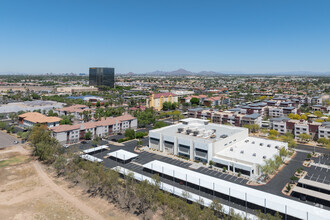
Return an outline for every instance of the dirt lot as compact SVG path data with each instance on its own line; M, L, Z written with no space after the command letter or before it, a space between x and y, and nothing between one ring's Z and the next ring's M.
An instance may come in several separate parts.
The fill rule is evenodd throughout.
M29 156L29 152L19 145L0 150L0 219L79 219L123 219L127 220L134 219L138 217L126 213L110 204L106 201L100 198L90 198L81 188L77 187L70 188L69 184L65 180L57 178L51 175L44 166Z

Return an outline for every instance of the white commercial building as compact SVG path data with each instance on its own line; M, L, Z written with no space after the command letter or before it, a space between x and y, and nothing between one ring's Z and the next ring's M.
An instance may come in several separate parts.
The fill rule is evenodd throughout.
M274 156L279 154L279 150L283 147L287 148L287 143L257 138L249 137L247 128L237 127L210 123L206 120L191 118L181 120L181 123L149 131L149 146L154 149L171 154L187 157L191 160L198 160L206 163L212 161L220 168L226 167L229 170L251 176L260 176L259 165L263 165L265 159L273 158Z

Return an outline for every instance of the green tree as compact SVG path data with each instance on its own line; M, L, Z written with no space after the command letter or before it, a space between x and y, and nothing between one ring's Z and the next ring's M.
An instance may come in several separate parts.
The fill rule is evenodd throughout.
M269 133L269 135L278 136L279 134L279 132L275 130L270 130Z
M168 126L168 124L162 121L157 121L154 126L153 129L161 128L167 126Z
M139 131L137 133L136 131L135 137L139 139L143 138L143 137L148 135L147 132L143 132Z
M303 133L301 135L300 133L298 137L303 141L307 142L311 140L311 136L309 134Z
M91 140L92 136L92 132L89 131L85 133L84 138L86 140Z
M167 111L171 109L172 103L170 102L164 102L163 105L162 109L163 111Z
M319 118L323 116L322 112L318 111L315 111L314 114L316 116Z
M191 98L190 102L193 106L193 104L198 105L199 105L200 101L198 98L194 97L192 98Z
M6 124L6 123L1 121L0 124L0 129L3 130L4 130L7 125Z
M134 139L135 137L135 133L134 129L126 129L125 132L125 137L129 138L130 139Z
M34 126L28 140L29 140L31 144L34 148L33 154L39 158L41 160L49 163L53 163L54 162L56 158L56 154L60 151L61 147L57 140L56 139L51 137L50 132L45 126L39 125L35 125L37 126Z
M307 120L307 116L304 114L302 114L301 117L302 120Z

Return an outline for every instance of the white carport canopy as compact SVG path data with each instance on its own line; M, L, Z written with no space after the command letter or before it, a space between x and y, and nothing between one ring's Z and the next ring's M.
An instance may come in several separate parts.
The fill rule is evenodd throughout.
M103 146L99 146L97 147L84 150L82 151L87 154L90 153L91 153L102 150L107 149L110 147L106 145L101 145Z
M99 162L99 163L103 161L103 160L93 156L86 154L79 156L83 159L93 162Z
M330 211L306 204L306 203L296 201L292 199L289 199L269 193L220 179L183 168L156 160L155 160L143 165L143 167L184 181L224 194L245 201L279 212L302 219L306 219L308 215L309 220L313 219L318 220L324 219L325 220L330 216Z
M125 150L120 149L120 150L115 151L107 154L107 155L124 161L132 159L138 156L139 155Z
M160 182L160 189L175 195L189 200L195 202L199 203L197 202L203 201L203 205L209 208L213 201L205 197L186 191L182 189L163 182ZM134 178L139 181L145 181L145 180L152 184L154 184L154 180L153 179L149 177L136 172L134 172L125 168L119 166L112 168L112 169L124 175L126 175L130 173L132 173ZM234 213L238 214L242 216L246 216L247 219L252 220L256 220L260 219L258 217L254 215L238 209L228 206L224 204L221 204L223 209L223 213L230 214L233 209ZM188 196L183 196L186 194Z

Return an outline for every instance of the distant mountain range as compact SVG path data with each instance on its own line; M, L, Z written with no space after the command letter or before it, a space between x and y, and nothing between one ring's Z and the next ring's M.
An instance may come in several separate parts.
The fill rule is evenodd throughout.
M172 71L156 71L147 73L144 75L154 75L171 76L179 76L196 75L225 75L222 73L213 71L209 71L193 72L186 70L181 68L181 69L176 70Z
M143 75L158 76L156 75L163 76L183 76L194 75L196 76L201 75L206 76L237 75L257 75L286 76L329 76L330 78L330 71L328 72L323 72L303 71L282 72L264 73L253 73L235 72L223 71L219 72L213 71L206 71L194 72L190 71L180 68L180 69L172 71L159 71L159 70L143 74Z

